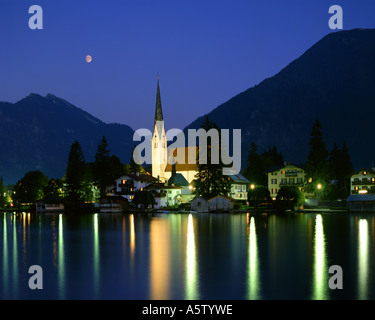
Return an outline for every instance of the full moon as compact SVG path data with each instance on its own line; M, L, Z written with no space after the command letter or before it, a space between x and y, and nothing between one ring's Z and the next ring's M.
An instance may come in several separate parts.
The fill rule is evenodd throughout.
M92 57L89 55L86 56L86 61L87 63L91 63L92 61Z

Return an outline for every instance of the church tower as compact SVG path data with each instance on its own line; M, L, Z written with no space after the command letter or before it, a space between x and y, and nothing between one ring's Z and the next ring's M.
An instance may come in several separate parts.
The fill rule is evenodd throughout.
M152 143L152 177L159 178L161 182L165 182L166 178L165 175L165 171L167 163L167 142L165 132L161 101L159 82L159 76L158 78L157 85L156 108L155 114L154 129Z

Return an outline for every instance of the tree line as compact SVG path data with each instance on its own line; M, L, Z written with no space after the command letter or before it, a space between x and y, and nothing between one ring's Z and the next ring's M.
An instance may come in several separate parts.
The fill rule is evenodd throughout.
M301 165L305 172L304 190L309 193L317 192L319 184L320 189L318 194L320 199L327 200L346 199L350 193L349 175L354 171L349 152L345 141L340 148L335 142L330 152L324 142L321 124L316 118L311 131L309 145L309 153L306 162ZM249 149L247 162L247 166L243 171L243 175L258 188L263 189L263 195L268 185L268 178L265 172L273 166L280 166L284 165L284 159L282 154L278 152L277 147L271 147L259 154L256 144L252 143Z
M13 205L17 207L23 204L32 204L38 201L42 201L46 203L64 203L67 207L76 208L82 207L87 203L93 202L106 195L106 187L112 183L117 178L128 173L145 172L143 167L137 164L131 159L129 164L125 164L115 155L111 155L106 138L103 136L97 148L94 162L87 162L84 156L81 145L77 140L72 143L69 154L67 164L65 175L61 178L49 178L43 174L40 170L28 172L13 186L5 187L2 176L0 182L0 209L10 205L12 199Z

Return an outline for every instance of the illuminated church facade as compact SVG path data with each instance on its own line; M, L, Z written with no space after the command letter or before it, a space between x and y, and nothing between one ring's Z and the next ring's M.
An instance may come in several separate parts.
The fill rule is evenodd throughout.
M196 146L168 149L163 116L160 91L159 80L158 78L157 87L156 105L152 146L152 176L162 182L174 183L177 181L185 180L190 187L198 171L197 163L189 164L188 157L189 154L197 154L198 151ZM247 192L251 183L240 174L227 176L232 180L232 186L229 196L236 200L243 200L247 199Z
M195 147L175 148L168 151L162 108L159 80L158 77L157 86L156 104L152 144L152 176L159 179L162 182L166 182L174 175L179 173L190 183L195 179L198 169L196 164L188 164L188 154L192 151L191 148L197 148ZM184 161L179 161L179 159L184 159ZM172 161L174 157L176 161Z

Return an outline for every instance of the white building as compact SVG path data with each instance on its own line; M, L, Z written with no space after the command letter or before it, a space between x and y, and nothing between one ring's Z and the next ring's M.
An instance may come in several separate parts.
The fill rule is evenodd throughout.
M230 196L232 199L237 200L242 200L247 201L248 192L250 184L250 183L244 176L240 174L235 174L237 175L231 175L229 176L232 181Z
M115 180L114 194L119 195L125 198L130 202L134 199L134 193L137 191L142 191L148 186L153 183L157 181L157 179L148 174L142 174L136 173L138 174L131 174L125 175Z
M161 208L171 206L173 206L180 203L181 201L181 191L183 188L179 186L173 185L175 184L161 183L154 183L149 185L144 189L153 193L155 200L156 204L153 208Z
M350 192L352 195L359 194L371 194L375 193L375 170L371 169L362 169L352 174L350 178Z

